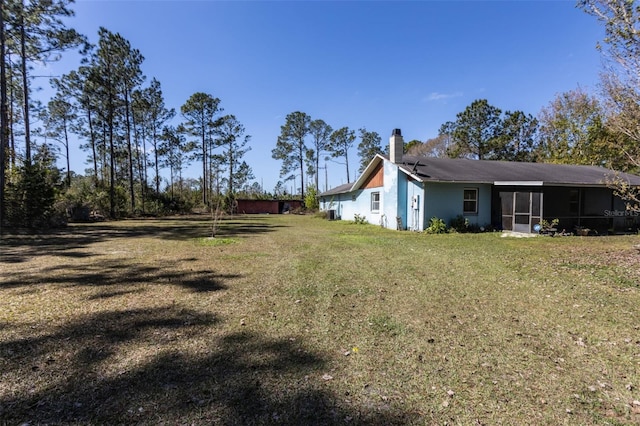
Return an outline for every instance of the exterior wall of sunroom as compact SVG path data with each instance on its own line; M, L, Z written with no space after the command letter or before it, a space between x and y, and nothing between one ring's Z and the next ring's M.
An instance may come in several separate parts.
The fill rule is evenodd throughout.
M558 218L557 231L574 232L585 228L592 234L602 234L626 232L635 232L640 226L640 217L637 212L627 210L625 202L614 194L612 189L604 187L542 186L537 188L531 187L496 187L493 192L493 222L497 228L507 230L519 230L525 232L535 232L536 226L543 219L550 223ZM518 218L526 220L526 214L517 211L519 203L527 199L531 200L532 205L528 230L518 229ZM536 214L536 208L543 213Z

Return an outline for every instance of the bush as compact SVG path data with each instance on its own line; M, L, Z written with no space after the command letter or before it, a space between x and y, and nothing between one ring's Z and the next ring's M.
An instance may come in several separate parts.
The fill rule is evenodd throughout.
M544 219L541 219L540 224L540 233L543 234L552 234L558 231L557 230L556 228L559 223L559 219L555 218L550 222Z
M426 233L431 234L440 234L445 233L447 232L447 228L446 224L443 220L436 217L432 217L429 221L429 225L425 230Z
M365 216L363 215L355 214L354 217L354 222L357 224L368 224L368 222Z
M470 231L469 226L469 222L467 218L466 218L462 215L458 215L450 221L449 225L452 231L458 232L461 233L468 232Z
M66 224L66 219L63 206L56 204L56 197L60 187L59 171L48 162L35 160L33 164L21 165L7 175L5 194L5 209L7 223L10 227L17 228L43 229L62 226Z
M306 193L304 199L304 204L306 209L310 211L314 211L318 210L319 206L319 201L317 197L317 188L313 185L308 185Z
M490 227L488 226L481 226L477 224L469 224L467 227L467 231L465 232L472 233L479 233L483 232L490 231Z

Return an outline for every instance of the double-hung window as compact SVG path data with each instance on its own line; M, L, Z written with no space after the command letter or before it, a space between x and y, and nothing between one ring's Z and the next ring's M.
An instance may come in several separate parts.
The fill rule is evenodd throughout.
M380 192L372 192L371 195L371 212L379 212L380 208Z
M463 198L463 214L478 214L478 188L465 188Z

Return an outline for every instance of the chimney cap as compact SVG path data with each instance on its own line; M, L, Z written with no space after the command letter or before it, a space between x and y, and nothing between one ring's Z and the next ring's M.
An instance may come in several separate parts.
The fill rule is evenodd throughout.
M392 136L401 136L401 129L397 128L392 130Z

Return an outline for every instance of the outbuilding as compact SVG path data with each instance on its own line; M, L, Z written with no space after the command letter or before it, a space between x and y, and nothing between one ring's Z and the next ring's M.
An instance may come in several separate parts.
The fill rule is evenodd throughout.
M300 210L303 206L302 200L290 199L236 199L237 204L235 210L236 213L241 214L285 214L293 211Z
M529 233L538 232L542 220L551 221L558 218L557 228L569 232L586 228L601 233L637 231L640 225L639 212L627 209L625 201L616 195L611 187L611 181L621 180L632 186L640 186L640 176L616 172L602 167L558 164L439 158L403 155L404 144L400 129L395 129L390 139L390 156L377 154L354 183L342 185L320 194L320 207L336 219L354 220L357 215L372 223L392 229L424 230L433 216L448 222L462 216L471 224L482 227Z

